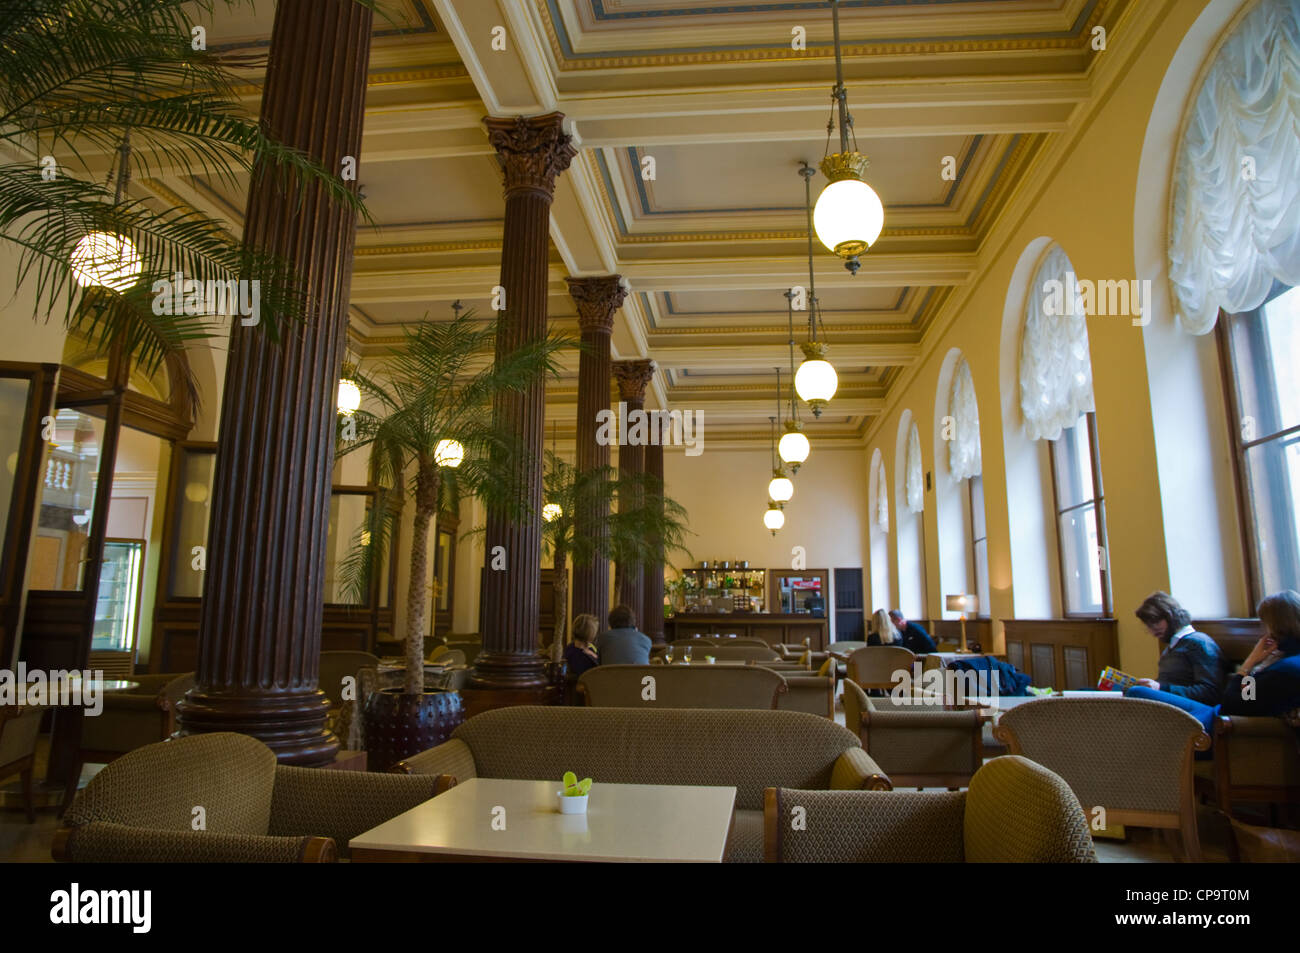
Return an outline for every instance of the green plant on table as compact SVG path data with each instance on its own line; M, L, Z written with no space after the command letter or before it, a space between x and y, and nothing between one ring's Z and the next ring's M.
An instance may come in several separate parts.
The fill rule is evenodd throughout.
M578 782L575 772L569 771L563 775L563 796L572 797L586 796L590 791L592 784L592 779L589 777Z

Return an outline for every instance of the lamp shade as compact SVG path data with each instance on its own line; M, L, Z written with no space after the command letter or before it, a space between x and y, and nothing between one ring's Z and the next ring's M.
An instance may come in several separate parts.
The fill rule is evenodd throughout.
M554 503L545 503L542 508L542 517L545 522L551 522L563 515L562 507L558 504Z
M773 477L768 486L769 496L771 500L779 504L789 501L792 497L794 490L793 483L786 476L783 468L773 469Z
M776 531L783 527L785 520L784 514L777 504L773 503L769 503L769 507L763 517L764 525L775 535Z
M133 243L126 237L104 232L92 232L80 239L68 260L77 284L83 287L103 286L118 292L126 291L136 283L142 271L142 259Z
M442 439L435 445L435 464L440 467L453 468L458 468L464 459L465 451L463 445L454 439Z
M856 257L874 244L883 229L884 207L878 195L862 178L868 163L867 157L855 152L828 155L821 164L821 169L830 181L818 198L813 213L813 225L818 238L826 247L845 259Z
M957 595L947 595L945 598L947 611L958 612L965 614L974 613L978 607L978 599L976 595L968 594L959 594Z
M809 404L816 416L820 416L822 410L836 392L838 385L838 376L833 366L825 359L826 347L823 342L809 341L800 345L806 358L797 371L795 377L795 389L800 398Z
M337 409L340 414L350 415L360 408L361 394L358 386L355 381L345 376L338 381Z
M808 458L810 451L810 441L794 421L786 421L786 431L779 441L778 448L778 453L783 463L790 464L795 469Z

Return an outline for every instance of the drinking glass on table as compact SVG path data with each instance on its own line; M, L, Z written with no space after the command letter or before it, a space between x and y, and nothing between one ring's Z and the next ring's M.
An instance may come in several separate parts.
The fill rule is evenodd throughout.
M673 658L673 649L670 645L664 652L663 657L665 664L672 664Z
M688 664L691 662L693 651L693 646L687 645L683 651L683 661Z

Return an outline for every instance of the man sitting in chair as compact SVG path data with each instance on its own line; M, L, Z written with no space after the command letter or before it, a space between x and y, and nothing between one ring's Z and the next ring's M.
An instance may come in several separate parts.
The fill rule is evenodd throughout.
M629 664L644 665L649 663L649 655L652 645L651 639L637 629L635 616L631 608L625 605L619 605L612 609L608 618L610 628L596 639L596 648L601 664Z
M924 654L936 652L936 645L929 633L921 626L915 622L909 622L900 610L892 609L889 614L892 621L902 636L902 646L917 654Z

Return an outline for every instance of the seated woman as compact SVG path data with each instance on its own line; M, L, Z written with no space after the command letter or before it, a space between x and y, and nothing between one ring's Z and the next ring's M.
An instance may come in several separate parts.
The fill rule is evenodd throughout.
M1126 696L1162 701L1187 711L1197 718L1213 738L1213 720L1220 714L1247 716L1286 716L1300 708L1300 594L1291 589L1266 597L1256 610L1265 632L1235 674L1230 675L1216 705L1205 704L1180 695L1139 685L1127 689Z
M1189 613L1168 593L1156 592L1147 598L1135 613L1151 634L1158 639L1162 649L1156 679L1139 679L1139 685L1177 695L1208 705L1216 704L1223 692L1225 675L1223 659L1217 643L1191 626Z
M903 643L902 635L894 624L888 612L882 608L874 612L872 618L872 630L867 639L868 646L895 645L902 647Z
M599 664L599 657L592 643L598 632L599 627L598 620L591 614L580 614L573 619L571 625L571 643L565 647L563 658L567 664L567 678L576 681L583 673Z

